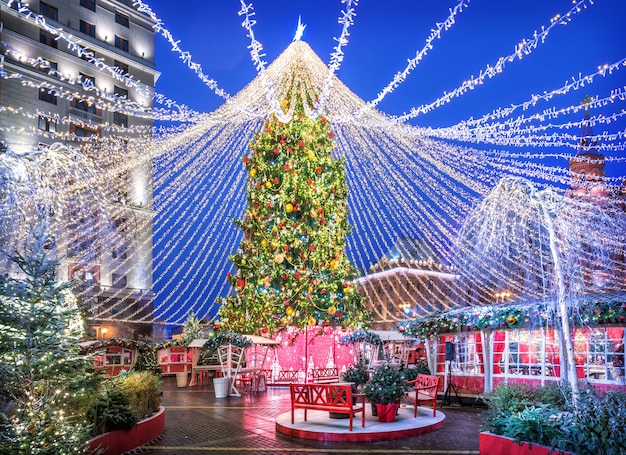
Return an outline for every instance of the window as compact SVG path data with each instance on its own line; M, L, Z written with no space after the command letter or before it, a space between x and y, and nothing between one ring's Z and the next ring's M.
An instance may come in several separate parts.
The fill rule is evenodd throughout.
M128 90L117 86L114 86L114 94L120 97L127 98L128 98Z
M96 57L96 54L94 50L86 48L84 48L84 49L80 54L80 58L86 61L89 61L89 57L94 58Z
M76 109L85 112L93 114L96 114L96 108L94 104L91 104L84 100L82 100L76 102Z
M124 275L113 273L112 275L113 287L116 288L126 288L126 283L127 285L126 279L126 275Z
M98 136L98 135L97 131L91 130L92 129L76 126L75 126L74 130L74 134L78 137L93 137Z
M481 334L468 334L466 335L455 335L452 340L454 346L452 359L450 359L452 371L457 372L462 372L465 374L481 374L483 370L483 362L481 338ZM441 360L446 360L445 357Z
M56 132L56 121L53 120L47 117L39 116L38 124L38 128L45 131L52 132Z
M57 99L56 94L51 91L42 88L39 92L39 100L47 102L56 105L57 103Z
M128 28L129 26L129 16L126 15L116 10L115 15L115 22L122 25L123 26Z
M54 35L53 35L49 32L42 30L40 30L40 43L42 43L49 46L54 48L58 48L58 44L56 40Z
M114 123L119 126L128 127L128 117L126 114L120 113L116 111L115 113L114 111Z
M84 83L86 83L87 86L95 86L95 79L94 77L81 72L82 73L79 73Z
M114 60L114 66L118 68L123 74L128 74L129 72L129 66L126 64L116 60Z
M85 21L81 19L80 22L80 31L83 33L92 37L96 37L96 29L95 25Z
M40 70L48 74L53 74L53 76L56 71L58 71L58 66L57 62L55 62L47 61L47 64L41 64L39 67Z
M128 52L129 48L129 41L124 38L117 35L115 37L115 47L121 50Z
M94 11L96 10L96 0L80 0L80 4L81 6L91 10Z
M46 3L42 2L40 2L40 6L39 11L41 15L45 17L53 20L58 21L58 8L52 6Z

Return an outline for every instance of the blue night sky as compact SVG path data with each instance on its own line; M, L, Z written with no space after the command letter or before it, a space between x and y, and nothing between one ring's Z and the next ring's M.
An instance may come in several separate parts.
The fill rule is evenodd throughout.
M552 28L545 41L529 55L507 64L503 73L486 82L483 86L411 122L425 126L448 126L461 120L485 114L496 108L527 101L531 95L557 89L573 77L593 73L601 65L623 59L626 48L626 2L615 0L599 0L576 15L568 25ZM379 109L389 114L400 115L412 107L433 101L447 91L451 91L502 57L512 54L517 44L550 24L550 19L559 14L563 15L573 7L572 1L534 0L522 2L491 0L474 0L457 16L456 23L433 42L433 47L403 84L380 103ZM366 101L373 99L423 46L435 23L444 21L457 2L408 0L384 2L361 1L355 8L356 15L345 50L345 60L336 75L354 92ZM257 75L247 48L250 41L238 15L241 3L234 1L194 0L183 3L177 2L155 2L150 5L184 50L191 52L194 61L201 64L205 73L234 95ZM340 1L262 0L252 3L256 12L255 36L263 45L269 64L291 43L299 16L307 26L303 38L326 64L343 27L337 21L344 6ZM163 38L157 37L157 66L163 74L157 84L158 91L199 111L211 111L224 102L198 80L193 72L184 66ZM620 74L600 79L589 88L573 92L573 99L582 100L587 93L601 95L626 83L626 69Z
M612 65L626 57L626 3L622 0L598 0L593 4L584 1L582 11L573 15L569 24L555 26L530 54L506 63L504 71L449 103L409 121L413 125L437 128L451 126L468 119L481 117L497 109L527 102L532 96L559 89L569 82L594 73L604 64ZM472 0L456 17L456 23L431 43L433 47L399 87L376 107L388 115L402 115L412 108L431 103L497 63L499 59L512 55L519 43L550 26L553 17L566 15L575 4L565 0L532 0L521 2L494 0ZM379 2L362 0L355 8L356 15L344 51L344 62L335 75L364 101L373 100L424 46L433 28L447 19L458 2L414 0ZM240 2L220 0L193 0L185 2L154 1L149 5L183 50L191 53L193 61L201 65L203 72L229 94L235 95L257 76L248 48L250 41L241 25ZM272 63L291 43L300 15L306 27L303 38L326 64L343 29L337 21L346 5L338 1L260 0L252 3L255 11L254 37L263 45L266 63ZM162 74L156 85L156 91L199 112L212 112L225 102L216 95L180 60L164 37L156 36L156 66ZM579 104L586 95L606 98L615 90L626 92L626 66L605 77L597 76L594 83L538 104L537 109L558 109ZM624 151L607 151L607 175L626 179ZM622 132L617 143L623 143L626 120L620 117L608 125L598 125L594 131ZM224 237L233 224L226 216L198 229L193 234L215 228ZM229 266L225 256L233 251L222 251L218 273L201 277L200 282L221 280ZM175 276L171 283L184 282L190 279L183 253L180 265L171 268ZM621 113L624 108L622 102L594 111L594 115ZM583 114L578 113L554 120L559 124L580 121ZM560 132L579 136L580 127L561 128ZM486 150L507 147L473 143L477 149ZM567 168L567 163L562 159L546 165ZM367 257L362 266L378 257ZM198 292L205 289L204 284L198 284ZM180 300L195 301L191 295ZM530 115L520 110L515 116Z

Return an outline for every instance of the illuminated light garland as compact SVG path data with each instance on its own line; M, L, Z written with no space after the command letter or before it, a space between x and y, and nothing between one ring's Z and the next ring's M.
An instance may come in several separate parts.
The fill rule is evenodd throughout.
M528 144L520 151L469 148L427 137L445 133L446 129L429 129L396 122L394 118L368 108L336 78L331 85L324 109L334 128L338 145L336 155L346 157L348 168L350 222L355 228L347 240L347 250L357 267L368 277L372 264L393 248L398 237L406 236L424 239L440 255L443 264L453 264L457 254L448 246L472 207L506 175L534 178L548 185L567 186L570 182L570 171L564 166L542 164L541 160L554 157L566 160L573 156L567 153L528 152ZM154 227L155 256L151 262L159 295L153 314L142 313L139 306L133 307L133 313L118 317L105 312L97 314L98 320L181 324L190 308L203 318L211 319L217 307L212 297L230 292L223 275L232 268L227 255L233 251L240 240L229 220L240 215L245 203L241 188L245 175L238 159L246 153L249 136L272 109L263 80L255 79L230 102L208 115L190 112L188 120L195 124L156 128L157 135L152 144L147 138L130 138L131 156L153 161L157 170L154 183L156 217ZM567 131L580 126L580 121L524 128L527 117L498 122L485 116L482 120L467 124L474 134L491 134L494 140L515 141L517 136L534 134L541 142L555 142L551 136L538 134L549 127L565 131L559 138L568 141L575 140ZM278 87L281 75L292 61L300 58L311 70L311 79L301 86L324 87L329 70L304 43L296 43L265 70L269 87ZM481 288L475 303L490 303L496 290L490 279L507 279L506 271L496 271L492 274L478 273L473 278ZM106 149L100 158L116 172L129 168L120 161L120 153L109 147L115 142L98 141L97 146ZM384 278L381 299L398 300L403 289L389 276ZM58 171L106 188L107 182L99 176L91 181L90 172L60 166ZM577 112L582 108L573 106L565 109L548 108L539 113L538 123ZM607 98L594 98L588 106L592 109L614 104L625 97L621 86ZM460 283L445 283L451 305L465 301L466 291ZM592 117L601 127L623 121L623 112L610 115L599 114ZM98 237L104 247L122 243L119 234L110 229ZM593 136L602 141L615 141L624 134L620 132L599 131ZM435 297L429 290L410 287L417 299L427 302ZM138 215L130 229L139 231L150 223L149 219ZM131 257L115 265L114 270L122 272L135 259ZM108 214L114 216L126 213L127 207L110 207ZM88 196L80 195L74 200L85 207L89 205ZM606 68L605 75L622 68L621 61ZM32 118L40 112L17 111L11 113ZM540 265L529 266L529 272L541 277ZM146 112L146 118L159 119L160 110ZM477 262L482 258L470 251L460 251ZM135 244L139 249L149 245L149 239L141 239ZM608 156L605 161L623 162L624 156ZM581 261L592 260L591 253L580 253ZM524 254L511 254L512 261L522 261ZM138 303L142 300L138 291L129 301ZM128 290L112 290L117 299ZM431 311L426 304L418 302L421 311ZM111 125L112 130L121 137L127 130L117 130ZM620 184L620 176L605 181ZM76 259L89 260L89 254L85 253ZM357 122L352 113L363 111ZM497 131L505 124L510 131ZM535 106L524 103L523 110ZM129 131L149 134L149 130ZM10 221L0 214L0 222ZM581 77L580 83L592 83ZM612 248L620 248L607 240Z
M179 54L179 59L189 68L194 71L199 79L218 96L228 101L231 97L226 91L219 87L219 83L205 75L200 64L193 62L191 53L187 51L183 51L179 46L180 40L175 41L173 36L170 31L165 28L164 24L151 9L148 5L139 0L133 0L133 6L140 12L149 16L153 23L152 27L156 33L161 35L170 43L172 47L171 51Z
M610 65L605 65L599 70L596 73L584 76L580 76L572 82L542 95L532 94L530 100L520 104L515 104L510 107L496 109L492 113L484 115L480 118L463 121L454 126L476 125L509 116L515 111L519 109L526 110L534 106L541 100L547 101L558 95L564 95L568 93L572 90L577 90L585 85L585 83L590 84L594 82L594 78L599 75L605 78L608 71L609 75L625 66L626 66L626 59L623 59ZM617 100L626 101L626 87L622 86L612 90L608 98L599 99L595 97L586 104L587 108L603 107ZM578 111L583 108L580 104L576 106L571 106L557 110L553 108L545 110L541 113L534 114L531 118L543 121L547 119L551 119L558 115L578 112Z
M44 16L32 12L25 3L17 2L17 11L21 14L21 18L30 20L50 34L54 35L56 41L62 40L67 43L68 49L72 52L76 52L79 57L84 58L98 69L105 72L115 79L123 82L126 86L134 88L140 93L145 96L152 97L152 92L150 87L140 82L133 79L132 76L125 73L117 67L112 67L105 64L101 58L96 58L91 51L79 45L71 34L65 32L63 29L54 27L48 24ZM16 0L8 0L7 7L11 8Z
M294 103L292 102L286 114L281 108L274 94L274 90L271 86L265 69L266 63L262 58L266 56L263 50L263 46L255 37L252 27L257 23L253 18L255 14L252 3L246 4L244 0L240 0L241 8L238 13L239 16L244 16L244 20L241 25L246 29L247 35L250 39L249 48L252 61L265 89L265 96L271 108L270 112L277 116L277 118L283 122L288 122L293 113Z
M408 114L397 117L397 121L402 122L417 117L418 115L427 113L450 102L453 98L461 96L471 90L484 83L487 78L491 79L498 74L502 73L507 62L512 62L517 59L521 60L523 56L531 54L534 49L540 44L544 43L551 29L558 25L564 25L571 21L572 17L583 9L587 7L586 3L593 4L593 0L580 0L563 16L558 16L552 19L551 24L547 27L542 27L541 33L535 31L532 38L523 40L515 46L514 52L504 57L500 57L493 66L489 65L476 76L470 76L470 79L463 82L461 86L456 88L450 92L444 92L444 95L431 103L412 108Z
M393 92L408 76L417 66L429 50L433 49L433 43L435 39L440 39L442 31L448 31L455 23L455 18L457 14L463 11L463 8L466 8L470 2L470 0L460 1L453 9L449 9L450 14L447 19L440 23L436 23L436 29L431 29L431 33L426 40L426 44L421 50L417 52L415 58L409 59L408 64L403 71L396 74L391 82L378 93L377 98L368 102L363 109L375 107L383 100L386 95ZM359 117L361 113L357 113L356 116Z
M346 5L345 9L338 21L343 27L342 32L339 38L333 38L338 42L330 56L329 69L325 82L321 91L321 94L315 110L310 112L307 105L304 110L310 118L315 118L324 112L325 103L328 98L334 75L340 68L344 55L342 49L343 46L347 45L349 33L348 29L353 23L353 17L355 16L354 7L358 6L358 0L342 0Z

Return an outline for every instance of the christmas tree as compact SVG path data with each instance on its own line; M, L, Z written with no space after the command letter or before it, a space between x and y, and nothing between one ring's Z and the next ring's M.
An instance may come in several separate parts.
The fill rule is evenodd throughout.
M79 341L84 329L77 301L69 289L70 283L56 281L55 276L56 262L47 259L46 242L38 237L29 253L23 255L19 253L10 256L11 261L19 268L19 275L15 278L0 274L0 452L16 454L72 454L87 453L85 443L91 434L86 415L98 381L90 359L78 355Z
M306 115L305 107L310 108L314 100L293 82L280 108L292 114L290 121L282 122L273 113L251 140L249 155L242 159L248 173L247 206L243 219L236 221L245 236L239 248L230 258L238 270L228 278L234 289L234 294L226 298L220 310L221 323L227 330L249 334L270 334L278 327L328 325L355 327L365 322L368 316L353 280L357 273L345 254L345 241L349 232L345 160L333 157L334 137L327 119L322 116L312 118Z

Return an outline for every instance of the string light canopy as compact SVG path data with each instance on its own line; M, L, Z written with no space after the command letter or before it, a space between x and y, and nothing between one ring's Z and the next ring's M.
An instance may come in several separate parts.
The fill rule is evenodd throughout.
M526 179L562 199L572 179L566 161L578 156L591 162L596 158L578 154L582 126L593 127L592 140L608 164L623 165L626 89L617 78L614 89L591 98L586 104L557 105L556 100L600 80L623 74L626 59L604 64L591 74L578 74L561 86L444 128L412 125L409 121L443 106L508 70L506 64L531 54L547 40L553 27L571 22L594 4L582 0L519 43L511 51L453 90L398 117L377 110L378 104L398 88L471 3L460 2L441 23L437 21L425 44L373 101L366 102L353 93L337 76L359 2L346 1L339 22L343 28L327 66L299 36L269 65L253 28L256 23L253 5L242 1L239 13L250 41L249 52L258 76L236 95L227 94L194 60L146 3L135 0L134 7L151 18L156 33L171 43L183 66L196 74L211 91L225 100L223 105L211 112L197 112L157 92L152 99L163 107L151 108L99 91L79 79L65 78L65 83L80 85L81 91L67 90L66 85L36 82L29 71L0 73L1 77L19 79L24 84L78 101L87 101L134 118L165 122L157 127L124 127L91 120L85 126L109 132L107 138L81 138L52 131L45 133L54 141L80 140L80 147L55 146L36 155L5 153L0 161L0 175L5 183L1 224L6 242L17 225L44 206L48 213L78 210L91 220L89 240L107 249L125 242L135 242L135 251L153 251L145 260L151 262L155 299L151 313L138 304L135 310L116 316L107 311L91 315L95 319L128 322L182 324L190 312L208 321L218 316L219 298L233 294L227 275L236 272L229 258L243 241L242 233L232 220L243 218L248 202L246 198L247 172L241 161L250 151L250 141L271 114L287 122L295 113L296 95L285 90L284 77L296 66L306 67L307 81L299 84L300 95L319 101L304 113L312 118L324 117L330 124L335 138L334 158L345 160L349 223L353 228L346 240L345 252L365 280L374 265L402 239L411 239L421 247L411 266L449 273L458 279L444 281L446 299L437 303L443 308L494 303L505 290L513 300L523 291L539 298L556 291L545 271L543 251L524 244L536 222L530 208L514 198L515 194L493 192L504 179ZM602 197L577 202L577 211L566 215L583 217L602 206L609 215L590 248L580 239L581 231L563 230L560 238L582 264L601 264L602 271L616 264L623 244L623 225L610 220L621 219L621 206L610 201L624 201L620 186L626 175L616 175L594 183L607 189ZM125 240L103 220L122 217L99 197L95 188L114 188L113 177L139 166L154 170L152 211L126 221ZM512 237L511 255L504 264L499 257L488 261L475 243L459 241L461 233L468 233L474 210L489 194L519 217L501 220L506 231L491 239L492 245ZM21 4L21 16L64 41L73 52L85 53L77 39L50 24ZM95 69L114 76L124 85L143 91L141 84L87 54ZM381 294L369 298L399 300L401 291L391 274ZM0 107L15 117L54 117L48 113L4 106ZM431 302L434 294L429 289L408 285L417 302ZM38 56L25 56L20 60L26 68L46 65ZM482 208L487 224L499 220L499 209ZM153 223L153 238L138 238L132 235ZM577 281L580 293L599 283L583 279ZM135 258L118 258L113 273ZM17 58L17 50L5 45L4 54ZM468 280L476 293L468 299ZM24 130L19 133L33 136L41 132ZM4 132L14 129L11 124L0 126ZM583 119L583 108L594 114ZM68 245L79 238L62 240Z

